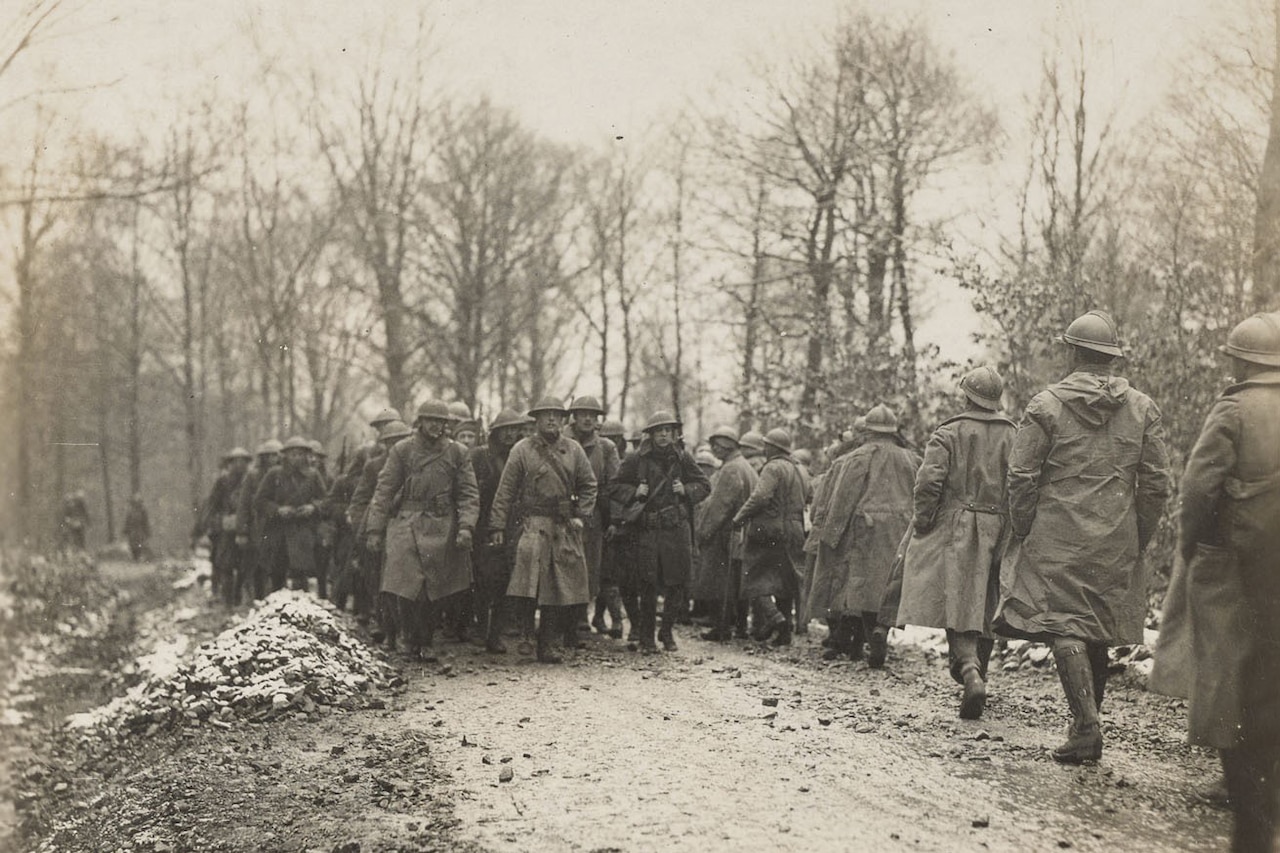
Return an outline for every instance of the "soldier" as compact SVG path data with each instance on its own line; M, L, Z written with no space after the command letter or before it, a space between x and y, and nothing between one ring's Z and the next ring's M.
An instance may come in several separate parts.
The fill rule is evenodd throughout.
M316 522L325 498L325 489L317 471L310 467L307 460L311 452L310 443L299 436L293 436L283 444L282 463L270 469L259 484L254 499L254 515L262 520L269 582L272 590L283 589L288 582L295 589L308 589L308 578L316 574Z
M759 477L740 451L737 431L731 426L723 425L715 428L709 437L711 451L722 464L712 481L709 497L701 504L697 527L697 539L700 546L701 565L700 590L695 591L695 597L714 600L713 627L701 635L704 640L723 642L730 640L735 626L741 624L745 635L746 611L741 593L743 551L742 532L733 528L732 521L737 512L746 503Z
M583 547L583 529L595 511L598 484L582 446L562 435L568 412L559 401L548 397L537 401L527 414L535 420L536 434L515 444L504 468L493 503L489 525L491 546L498 547L505 545L508 522L514 513L520 528L508 597L520 599L526 615L539 605L542 614L537 637L537 657L540 662L558 664L564 659L553 650L556 638L563 637L570 608L589 603L589 572Z
M472 419L472 414L469 407L461 401L455 401L447 404L448 416L446 427L446 436L451 439L456 440L456 434L462 424Z
M1151 399L1111 373L1112 362L1123 355L1114 320L1104 312L1091 311L1073 321L1061 339L1071 347L1071 373L1032 398L1018 427L1009 459L1008 489L1012 538L1001 565L1001 599L995 625L999 634L1050 643L1073 719L1067 741L1053 752L1054 761L1076 764L1100 758L1103 744L1098 715L1105 687L1108 645L1142 643L1147 603L1147 576L1141 555L1156 529L1169 489L1168 463L1159 409Z
M762 434L752 429L741 435L740 442L740 452L758 475L767 461L765 455L765 447Z
M328 599L328 582L334 551L336 528L328 512L328 495L332 487L333 481L327 469L327 453L319 440L310 440L309 445L309 464L319 475L325 496L318 508L316 519L316 562L317 594L322 598Z
M87 531L91 524L85 492L80 490L66 494L62 504L60 519L60 538L64 548L85 549L87 542Z
M660 589L664 595L662 626L658 636L667 652L678 650L672 629L683 607L685 592L692 568L691 516L693 507L710 494L710 483L691 455L676 444L681 424L670 412L658 411L650 418L644 430L646 437L636 452L623 461L611 493L622 508L623 518L635 518L635 568L639 599L639 634L642 651L647 654L655 653L656 601Z
M625 428L621 422L606 419L600 427L599 434L602 438L606 438L614 443L619 460L625 457L628 451Z
M268 571L266 561L268 556L263 519L255 512L255 497L259 486L269 470L277 465L283 446L278 440L268 439L257 448L255 465L245 474L235 495L237 509L235 542L240 551L240 565L242 570L237 579L237 586L242 589L247 583L255 599L263 599L266 594Z
M1249 317L1233 329L1221 351L1230 358L1235 383L1227 388L1209 411L1182 478L1179 513L1179 547L1186 571L1182 576L1191 611L1167 614L1161 626L1161 638L1175 629L1174 620L1184 621L1192 643L1188 671L1190 743L1220 749L1234 815L1233 851L1272 851L1276 830L1280 775L1280 324L1280 312Z
M205 503L197 536L207 534L210 540L212 571L212 587L215 594L221 597L227 607L233 607L237 603L241 580L240 575L246 570L241 565L242 560L241 549L236 543L238 493L253 457L245 448L235 447L223 456L224 470L217 478Z
M453 439L461 444L469 450L475 448L481 430L479 424L476 420L468 418L458 423L454 431Z
M146 550L147 543L151 535L149 517L143 503L142 494L133 494L124 522L123 531L129 546L132 559L136 562L141 560Z
M366 525L368 509L390 449L400 441L413 435L413 430L399 419L382 423L378 442L365 463L348 508L348 519L352 526L354 540L357 544L360 581L368 591L379 626L373 633L374 642L385 642L389 649L396 649L398 623L396 618L398 606L394 597L381 591L383 565L380 550L370 550L367 546Z
M906 550L898 622L947 630L951 677L965 688L958 715L963 719L979 719L985 706L987 665L993 645L991 625L999 595L999 562L1005 541L1008 506L1006 486L1009 453L1016 425L999 414L1004 381L994 369L983 365L965 374L959 386L969 402L965 411L943 422L930 438L914 486L913 534Z
M345 610L350 599L352 612L361 620L366 619L372 610L372 595L356 569L354 531L347 512L368 456L367 448L359 448L353 455L345 470L336 477L326 497L324 515L333 526L334 534L333 567L335 571L332 600L339 610Z
M508 651L501 640L507 616L506 594L511 578L515 544L518 536L517 514L508 513L503 545L493 546L486 534L490 527L492 506L502 474L512 449L519 440L525 418L512 410L503 408L491 424L487 443L470 451L470 458L478 487L479 511L473 553L475 584L473 599L485 639L485 649L490 652L500 654Z
M407 656L432 662L433 631L440 608L449 597L471 589L471 554L474 530L480 507L475 475L466 449L446 436L450 410L442 401L429 400L418 407L413 436L401 440L390 449L380 474L366 520L366 545L373 552L386 547L381 591L396 596L398 632L407 640Z
M581 396L574 399L569 406L569 422L565 434L576 441L584 450L597 482L597 496L605 494L609 484L617 474L620 462L613 442L599 437L598 432L605 411L598 399L590 396ZM616 586L611 586L607 594L601 583L605 531L609 528L608 500L597 499L592 517L584 521L583 542L589 573L589 593L595 604L594 618L590 624L600 635L609 631L604 622L604 612L609 609L620 637L621 604ZM576 622L578 630L586 627L586 608L570 622ZM566 637L576 644L576 637Z
M822 657L831 661L846 653L853 660L863 659L868 634L875 626L896 551L911 521L913 485L920 459L897 440L898 420L894 412L882 403L867 413L863 442L841 458L826 476L830 482L823 510L815 510L815 531L819 541L809 605L813 613L825 613L831 628L831 644ZM887 652L884 635L875 634L870 665L881 666Z
M744 538L742 596L752 601L758 619L753 637L763 643L775 634L774 645L783 646L791 643L791 608L797 594L800 574L803 568L804 508L808 500L803 480L791 455L791 436L785 429L777 428L769 431L763 438L765 463L748 499L733 517L734 528L745 527Z

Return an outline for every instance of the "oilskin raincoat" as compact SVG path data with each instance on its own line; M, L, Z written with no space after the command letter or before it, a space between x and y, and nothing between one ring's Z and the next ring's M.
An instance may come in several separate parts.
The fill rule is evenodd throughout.
M999 593L999 566L1007 524L1007 467L1016 425L995 412L969 410L944 422L929 439L915 483L913 533L906 550L898 618L901 623L966 632L976 631L989 636Z
M742 532L732 528L733 517L751 495L759 476L740 452L734 451L712 479L709 497L698 506L696 535L700 550L700 569L696 583L691 591L691 598L718 601L725 600L733 586L732 563L743 559Z
M706 498L711 492L710 480L688 452L673 445L659 451L646 436L636 452L623 461L610 492L626 511L635 511L635 504L643 502L643 509L634 525L634 578L639 583L650 583L662 588L688 585L692 574L693 543L691 524L692 508ZM677 478L684 484L685 492L683 497L672 492L672 484ZM641 482L647 483L649 492L646 498L636 499L635 494Z
M1228 388L1210 410L1181 480L1179 519L1180 564L1169 589L1152 678L1152 689L1188 696L1189 741L1221 749L1237 748L1246 729L1274 744L1280 737L1280 573L1280 370L1269 370Z
M604 554L604 532L609 524L609 501L597 500L595 510L590 518L584 519L583 542L589 573L589 592L593 599L599 592L602 562ZM597 494L603 494L609 484L616 475L620 465L616 445L610 440L601 438L594 433L585 440L578 439L570 427L566 427L565 435L579 443L587 457L597 482Z
M804 566L804 510L809 497L799 467L790 456L782 455L767 460L749 497L734 517L734 524L743 526L745 536L741 596L748 599L771 595L793 597L797 595Z
M571 606L590 602L588 570L581 533L569 523L575 517L587 522L594 514L598 486L585 452L577 442L559 435L552 443L538 434L518 441L509 455L494 498L489 524L490 531L506 531L513 514L520 531L507 595L535 599L542 606Z
M316 524L319 519L325 497L325 490L318 472L307 467L292 468L286 465L279 465L270 469L259 484L253 502L255 519L260 521L264 530L265 566L275 567L281 554L287 558L288 576L292 578L304 578L316 575ZM316 511L309 517L281 517L280 509L286 507L295 509L305 505L312 505Z
M897 549L912 519L914 479L921 460L915 453L901 446L893 436L871 433L864 443L840 459L826 477L831 481L823 508L814 518L819 543L809 604L809 611L816 616L878 612Z
M1064 637L1114 645L1142 643L1146 604L1147 575L1141 553L1156 527L1169 491L1168 461L1159 409L1150 398L1101 368L1081 367L1032 399L1017 430L1009 462L1009 494L1012 536L1001 567L1001 601L995 623L998 634L1036 640Z
M471 549L458 547L456 539L460 530L474 531L479 511L478 489L467 448L449 439L430 440L417 433L396 443L388 453L369 506L365 524L367 533L385 533L385 559L380 590L416 602L424 592L427 600L434 602L471 588Z

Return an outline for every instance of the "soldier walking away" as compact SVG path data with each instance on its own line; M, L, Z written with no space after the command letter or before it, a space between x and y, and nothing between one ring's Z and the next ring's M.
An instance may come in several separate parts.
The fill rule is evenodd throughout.
M259 486L269 470L278 465L283 445L278 440L268 439L257 448L255 465L244 476L235 497L237 505L236 534L235 542L240 550L241 575L236 578L240 589L247 583L255 600L265 598L269 569L267 564L268 554L265 539L264 519L256 512L255 499Z
M1221 751L1229 798L1235 814L1232 849L1238 853L1273 850L1280 793L1280 610L1280 312L1252 316L1234 327L1221 350L1230 359L1235 383L1227 388L1210 409L1180 482L1179 549L1185 571L1174 574L1185 586L1177 598L1188 607L1165 615L1160 633L1188 637L1190 650L1173 660L1187 663L1189 742ZM1163 643L1158 649L1157 669L1166 663Z
M958 715L963 719L979 719L985 706L987 668L994 641L991 626L999 596L999 562L1005 543L1008 510L1007 491L1008 457L1016 426L999 413L1004 382L994 368L983 366L966 373L959 385L969 404L963 412L943 422L929 439L915 482L913 530L904 559L898 622L947 630L951 677L964 688Z
M381 592L383 566L381 550L367 548L366 524L369 506L391 447L414 433L409 426L397 418L381 424L379 438L365 464L348 509L348 516L353 528L353 536L357 544L360 582L364 584L372 602L379 627L371 634L374 642L385 642L388 648L395 649L397 640L397 605L394 595Z
M504 547L510 518L514 514L520 529L507 597L519 599L526 615L538 607L542 608L537 637L537 660L546 663L560 663L564 658L555 652L555 641L563 637L571 608L589 603L588 567L583 547L583 533L587 520L594 516L598 485L582 446L562 434L568 413L559 400L548 397L537 401L527 413L534 420L536 433L515 444L503 469L489 519L490 545Z
M325 490L319 474L309 463L310 442L299 436L292 436L283 445L281 464L268 471L258 486L254 501L254 515L262 520L268 580L272 591L284 588L287 582L297 589L308 589L308 579L316 574L316 558L317 546L316 525L325 496Z
M595 604L594 616L589 625L600 634L611 633L604 623L604 614L608 610L616 637L621 637L621 600L616 583L606 589L602 584L601 575L604 556L605 534L609 526L609 502L598 498L592 517L584 521L583 542L589 573L589 593ZM569 406L569 423L565 433L583 448L597 481L597 495L603 495L618 471L620 461L613 442L598 435L605 410L596 397L581 396L574 399ZM587 627L586 608L571 619L570 631ZM565 638L577 644L576 638L571 633Z
M700 547L701 569L698 589L694 591L694 597L708 599L715 603L712 628L701 635L703 640L725 642L731 639L735 626L741 624L745 635L747 612L741 593L743 554L743 532L733 527L733 518L745 503L756 486L758 475L740 451L737 431L731 426L723 425L715 428L709 436L711 451L723 464L712 480L710 495L700 506L696 534Z
M142 495L135 493L132 497L124 520L123 531L130 550L131 557L135 563L141 561L147 552L147 544L151 535L149 517L144 505Z
M241 447L235 447L223 456L225 470L218 476L204 505L199 533L208 535L210 541L213 591L229 609L237 604L242 572L242 548L236 543L238 495L253 458L247 450Z
M735 528L744 528L744 544L742 596L752 602L756 615L753 637L762 643L772 638L775 646L789 645L792 637L791 609L796 599L804 561L804 509L808 500L803 479L791 454L792 437L785 429L774 428L763 437L766 461L746 502L735 514L732 522Z
M469 591L472 583L471 562L473 534L480 507L476 480L467 449L446 436L450 410L442 401L430 400L418 407L413 435L396 443L389 451L369 507L366 528L367 547L372 551L386 548L381 590L396 596L396 625L406 644L406 656L434 662L432 633L448 598Z
M900 445L897 416L887 405L879 404L865 416L865 433L859 445L839 461L827 475L831 481L824 508L814 513L822 519L815 527L819 542L809 605L814 613L825 613L831 628L831 642L823 657L831 660L847 654L853 661L864 658L868 636L872 641L867 663L875 668L883 665L887 651L887 633L875 630L882 601L898 548L912 520L913 483L920 463L918 456Z
M1154 533L1169 492L1169 471L1160 412L1154 401L1111 372L1113 362L1124 355L1114 320L1102 311L1091 311L1071 322L1062 338L1071 351L1071 373L1032 398L1017 429L1009 461L1008 489L1012 537L1001 567L1001 600L995 623L998 634L1050 643L1072 717L1068 739L1051 754L1055 762L1076 764L1101 757L1103 740L1098 719L1107 677L1108 646L1142 643L1147 603L1147 572L1141 555Z
M485 640L485 649L492 653L501 654L507 651L502 636L508 616L506 594L511 578L515 547L518 537L517 513L508 513L503 544L494 546L486 534L491 528L492 507L499 483L513 447L518 441L525 418L513 410L505 409L498 413L490 427L487 442L471 451L470 458L478 488L479 512L473 551L474 588L473 600Z
M59 521L59 537L61 546L65 549L86 550L87 532L91 524L85 492L80 489L65 496L62 503Z
M621 464L612 493L622 508L623 518L635 518L634 569L639 601L639 635L641 650L648 655L657 650L654 634L657 620L657 597L661 589L664 597L662 624L658 637L667 651L677 651L673 628L681 613L692 568L691 516L693 507L710 495L710 482L690 453L676 444L681 424L671 412L657 411L647 422L639 449Z

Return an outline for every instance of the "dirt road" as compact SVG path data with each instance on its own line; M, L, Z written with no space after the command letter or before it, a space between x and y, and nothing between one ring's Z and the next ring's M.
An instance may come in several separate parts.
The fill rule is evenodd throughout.
M956 717L957 690L936 651L895 644L886 670L872 671L862 663L822 663L816 635L782 651L749 644L708 644L683 630L678 653L643 658L614 641L594 637L563 666L547 666L446 640L440 664L404 664L404 682L367 710L323 707L267 723L208 724L139 740L88 760L28 738L34 759L19 761L15 794L23 820L19 849L59 850L359 851L424 850L554 851L955 850L1218 850L1225 849L1230 817L1189 802L1186 794L1217 772L1212 758L1183 745L1184 711L1168 700L1114 681L1104 708L1105 759L1095 767L1063 768L1048 759L1066 724L1066 710L1051 668L992 673L990 703L983 721L963 722Z

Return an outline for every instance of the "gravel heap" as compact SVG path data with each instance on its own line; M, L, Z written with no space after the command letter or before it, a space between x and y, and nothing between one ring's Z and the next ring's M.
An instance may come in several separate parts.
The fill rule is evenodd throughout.
M282 590L271 594L238 624L201 645L169 667L149 667L155 673L114 701L91 711L69 717L67 725L91 738L153 732L163 728L206 721L224 727L233 719L263 720L287 713L317 713L332 705L352 709L371 703L370 689L386 685L393 676L391 669L341 626L331 606L302 591Z

